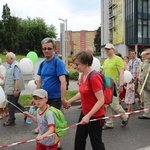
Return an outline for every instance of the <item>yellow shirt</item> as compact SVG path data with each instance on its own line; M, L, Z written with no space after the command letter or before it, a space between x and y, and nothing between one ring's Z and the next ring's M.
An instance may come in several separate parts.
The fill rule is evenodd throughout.
M119 69L124 69L124 63L122 59L122 58L119 57L115 55L111 58L107 58L104 62L104 71L105 75L109 76L114 79L115 83L117 80L118 77L119 79Z

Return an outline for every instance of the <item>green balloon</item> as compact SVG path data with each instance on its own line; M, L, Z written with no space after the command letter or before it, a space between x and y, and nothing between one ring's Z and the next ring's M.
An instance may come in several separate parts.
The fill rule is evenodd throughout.
M38 55L33 51L32 51L27 54L27 58L29 58L33 63L34 65L36 63L38 59Z

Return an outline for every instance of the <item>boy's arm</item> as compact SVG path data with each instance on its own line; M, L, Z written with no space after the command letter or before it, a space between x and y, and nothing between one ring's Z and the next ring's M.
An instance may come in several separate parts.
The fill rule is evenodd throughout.
M43 140L45 138L49 135L53 133L54 133L54 126L50 126L48 131L45 133L41 135L38 135L36 138L36 140Z
M42 84L42 80L41 75L38 80L36 89L40 89Z
M28 111L24 111L23 114L31 119L35 122L37 123L37 118L29 113Z

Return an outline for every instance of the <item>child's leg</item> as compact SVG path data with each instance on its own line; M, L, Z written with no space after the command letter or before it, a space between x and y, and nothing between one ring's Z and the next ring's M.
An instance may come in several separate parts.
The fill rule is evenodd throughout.
M0 119L3 118L3 108L0 108Z
M133 111L133 106L134 105L130 104L130 110Z
M130 111L130 105L129 104L125 105L127 106L127 111Z
M8 115L8 106L6 104L6 106L3 110L5 116Z

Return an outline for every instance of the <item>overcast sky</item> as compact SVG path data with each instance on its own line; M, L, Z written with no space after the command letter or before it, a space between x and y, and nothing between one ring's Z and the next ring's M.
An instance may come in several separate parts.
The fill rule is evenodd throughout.
M11 11L11 15L25 19L27 18L27 16L32 18L39 17L44 19L47 25L51 25L52 24L56 27L59 38L60 27L60 23L61 21L57 18L67 19L67 22L68 30L76 31L81 30L96 30L100 25L101 20L100 19L100 0L0 0L0 16L2 16L2 12L3 6L7 3Z

